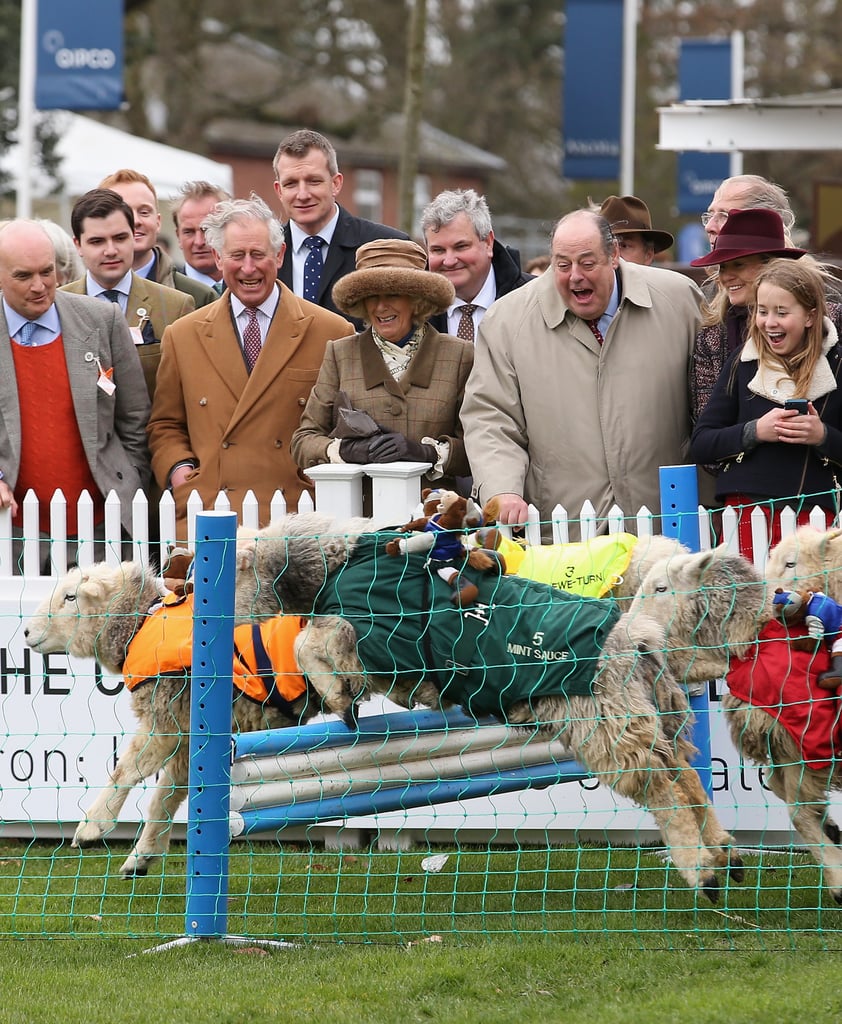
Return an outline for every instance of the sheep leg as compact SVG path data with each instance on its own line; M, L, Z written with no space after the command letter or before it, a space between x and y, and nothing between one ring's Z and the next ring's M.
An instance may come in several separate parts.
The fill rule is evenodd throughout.
M309 622L295 640L295 654L300 668L322 700L325 710L339 715L351 729L356 728L354 704L366 689L366 677L356 652L356 634L351 624L340 617L329 616Z
M151 862L167 853L170 841L173 817L187 796L188 788L189 753L186 744L181 744L172 758L161 770L158 784L152 795L144 826L135 846L118 872L124 878L147 875Z
M657 824L674 865L691 888L701 888L713 904L718 900L719 882L713 870L714 858L703 842L694 809L686 803L686 794L680 780L681 770L678 765L660 763L653 762L646 773L634 772L633 777L643 782L636 793L624 789L624 793L651 813Z
M767 783L774 793L787 804L793 826L805 842L810 853L823 870L823 878L836 903L842 904L842 850L833 841L829 842L825 829L828 809L827 794L828 777L826 772L818 772L798 763L780 767L775 765L767 777Z
M109 784L102 790L77 827L72 843L73 847L85 848L94 845L104 838L116 825L119 814L131 790L144 779L154 774L172 754L178 742L178 736L162 736L146 732L141 732L133 736L110 776Z
M735 838L723 828L697 773L688 762L680 760L681 771L678 782L684 794L685 803L692 809L704 844L711 852L716 867L727 868L732 879L736 882L742 882L744 878L744 862L735 848Z

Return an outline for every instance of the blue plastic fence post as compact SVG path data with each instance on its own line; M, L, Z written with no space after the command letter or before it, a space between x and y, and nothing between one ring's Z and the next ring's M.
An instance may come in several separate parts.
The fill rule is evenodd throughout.
M196 516L196 538L188 817L187 840L187 889L185 935L206 938L223 936L227 931L230 771L232 742L231 721L231 693L232 687L236 514L229 512L205 512Z
M698 494L697 467L693 465L660 467L660 496L663 534L677 539L693 551L700 551L700 538L698 516ZM712 797L712 780L709 689L705 686L702 693L691 693L689 697L691 707L696 717L692 739L699 752L693 764L708 795Z

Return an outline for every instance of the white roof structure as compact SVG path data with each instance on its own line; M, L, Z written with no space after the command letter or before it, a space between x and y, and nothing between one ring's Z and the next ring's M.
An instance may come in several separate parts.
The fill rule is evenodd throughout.
M73 112L56 111L51 114L58 136L57 152L61 160L60 175L64 182L63 195L77 197L97 186L102 177L120 168L127 167L146 174L151 180L161 201L173 197L184 182L192 180L206 180L232 192L233 174L230 165L213 161L200 155L139 137ZM12 146L2 157L2 166L17 179L23 169L18 166L20 160L18 146ZM50 180L36 168L33 172L33 195L44 198L50 191Z
M674 151L741 152L766 150L817 151L842 149L842 90L829 90L825 92L760 99L708 100L687 101L658 109L659 119L659 149Z

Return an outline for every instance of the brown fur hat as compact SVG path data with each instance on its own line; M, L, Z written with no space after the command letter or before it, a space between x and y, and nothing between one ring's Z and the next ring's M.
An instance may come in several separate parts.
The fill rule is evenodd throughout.
M362 245L357 251L356 270L340 279L333 288L333 301L342 312L355 318L368 320L363 301L375 295L405 295L415 300L418 323L429 316L444 311L455 299L454 287L444 276L426 269L427 255L424 249L413 241L397 239L379 239Z

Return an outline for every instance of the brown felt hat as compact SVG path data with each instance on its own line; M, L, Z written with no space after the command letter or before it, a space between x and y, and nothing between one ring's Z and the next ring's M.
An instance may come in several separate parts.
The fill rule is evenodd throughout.
M650 211L644 201L634 196L626 196L620 197L612 195L605 199L600 208L600 213L608 222L614 236L635 233L654 243L655 252L661 252L671 247L674 243L674 236L668 232L652 228Z
M332 293L334 303L344 314L361 319L367 318L363 300L378 295L402 295L425 300L432 307L431 312L438 313L446 310L456 297L453 286L443 275L426 270L427 254L421 246L409 240L393 239L380 239L361 245L356 254L356 269L335 283Z

